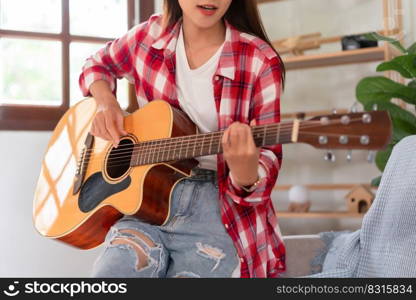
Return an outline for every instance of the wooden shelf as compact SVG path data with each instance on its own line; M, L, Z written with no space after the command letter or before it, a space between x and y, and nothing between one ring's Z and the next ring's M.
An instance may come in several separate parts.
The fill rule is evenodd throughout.
M385 47L370 47L372 48L367 48L352 50L342 51L331 53L310 55L306 55L282 58L285 64L286 70L291 70L322 67L358 63L362 63L369 62L380 61L384 60L385 56Z
M362 185L368 188L372 189L376 189L378 188L372 186L369 184L360 183L356 183L354 184L309 184L303 185L309 190L317 191L326 190L350 190L356 186L358 185ZM288 191L292 186L293 185L278 185L274 187L274 190L284 191Z
M349 218L361 218L365 215L363 214L358 213L342 212L322 212L315 211L317 212L298 213L292 212L277 212L277 216L280 218L312 218L325 219L329 219L334 218L332 219Z

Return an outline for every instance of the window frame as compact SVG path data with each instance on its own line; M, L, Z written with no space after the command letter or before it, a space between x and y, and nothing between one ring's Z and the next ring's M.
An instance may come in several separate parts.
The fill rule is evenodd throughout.
M53 130L60 119L69 107L70 101L70 46L71 42L105 43L114 39L112 38L106 38L76 35L70 35L70 23L69 0L61 0L62 33L48 33L0 29L0 38L7 37L7 38L30 39L60 41L62 44L62 104L58 106L34 105L0 104L0 130ZM155 8L154 1L144 0L125 0L129 2L127 6L128 11L127 16L128 28L132 28L137 23L147 20L150 15L154 13ZM126 110L132 112L138 108L134 85L129 85L129 104Z

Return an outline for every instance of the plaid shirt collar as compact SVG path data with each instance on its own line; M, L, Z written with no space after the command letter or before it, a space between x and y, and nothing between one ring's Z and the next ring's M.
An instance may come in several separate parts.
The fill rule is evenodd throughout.
M224 46L222 50L218 67L214 75L222 76L234 81L235 76L236 68L234 61L234 57L233 44L240 40L240 32L236 29L226 20L224 20L226 28L226 32ZM154 42L151 47L159 50L163 50L165 57L169 58L175 54L176 46L178 38L182 24L182 17L177 23L172 26L167 28Z

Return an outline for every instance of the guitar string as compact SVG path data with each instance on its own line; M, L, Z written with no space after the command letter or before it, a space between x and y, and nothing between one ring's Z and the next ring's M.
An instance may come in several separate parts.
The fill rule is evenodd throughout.
M107 163L106 166L108 167L112 167L125 166L130 162L131 162L130 156L129 159L125 158L113 161L112 159L111 162L112 163ZM174 162L178 160L176 160L170 159L172 160L165 160L162 162ZM189 159L195 157L199 157L197 156L191 156L193 157L185 158L181 159L181 160L185 159ZM146 165L149 165L153 163L148 163L146 164L140 164L136 166ZM290 135L291 134L287 135L287 141L290 141ZM160 163L162 163L161 161ZM283 138L282 139L283 141Z
M131 157L133 156L124 156L123 158L119 157L118 159L109 159L107 164L106 165L107 167L111 167L120 166L127 164L129 162L131 162ZM312 135L316 136L317 135L321 135L321 133L317 132L307 132L309 133L305 133L305 135ZM338 137L343 135L341 134L329 134L326 136L333 137ZM193 155L189 157L184 157L180 160L187 159L199 156L195 156ZM345 136L352 137L361 137L361 135L347 135ZM286 134L287 142L288 141L290 141L290 134ZM160 161L162 162L165 161L173 161L178 160L173 158L174 159ZM215 146L218 147L218 143L215 143ZM151 163L147 163L143 165L153 164ZM282 138L282 140L286 140L286 139ZM201 156L205 156L203 155L198 155ZM123 164L118 164L121 163Z
M174 150L176 146L180 145L181 148L183 144L185 144L190 147L205 141L209 142L211 139L218 138L225 133L223 131L215 133L206 133L197 135L193 135L177 137L172 138L146 141L144 142L132 145L123 145L124 147L119 151L117 151L120 147L112 151L117 153L130 152L132 147L136 148L141 147L145 152L157 149L161 146L163 146L159 144L162 142L165 149L169 148ZM265 132L265 130L261 128L253 128L252 134L254 135ZM280 129L282 133L292 130L293 125L291 125L290 128L286 128ZM270 128L266 130L268 134L274 133L278 129ZM87 154L89 154L93 151L97 151L97 149L95 148L90 150ZM176 140L170 143L166 141L174 139ZM302 127L303 129L307 127Z
M169 152L173 148L178 145L183 146L183 144L188 142L187 146L193 146L200 143L205 141L209 141L207 137L211 139L213 138L217 138L225 132L221 131L214 134L212 133L206 133L197 135L193 135L177 137L166 139L153 140L133 145L134 148L141 147L143 151L149 151L157 149L161 146L159 142L165 142L163 145L165 148L170 148ZM267 130L267 134L274 134L275 132L280 130L282 134L288 131L292 131L293 127L293 123L283 125L289 125L289 127L283 127L281 126L277 128L278 122L273 127L271 126L265 130L264 127L253 128L253 134L255 135L261 133L263 133ZM123 153L130 153L131 151L132 145L123 145L124 147L120 150L121 146L115 150L111 151L119 154ZM303 124L299 129L308 129L313 128L318 126L315 125ZM87 154L89 154L93 151L98 151L97 147L86 151L85 157L88 158ZM336 124L340 122L337 121L336 122L332 122L332 124ZM169 140L175 140L174 142L166 142ZM354 122L358 120L353 120Z
M123 157L124 154L128 154L129 158L132 155L137 155L154 150L159 150L161 144L156 144L154 139L151 144L147 145L141 144L135 144L135 146L129 145L130 148L118 150L114 150L111 152L117 154L112 156L113 161L115 157ZM201 138L199 138L195 141L190 140L188 138L179 143L173 143L167 144L164 148L162 153L164 153L179 150L183 150L183 145L187 144L186 147L192 147L196 148L196 144L200 144ZM280 130L280 135L285 134L291 132L293 128L284 128ZM278 128L272 128L267 131L268 134L273 134L280 129ZM107 154L99 154L95 156L95 158L89 161L93 161L107 155ZM255 132L256 129L264 132L264 128L256 128L253 132L254 135L261 132ZM299 129L309 129L317 126L303 126ZM89 159L92 155L87 153L83 159ZM216 134L215 133L214 137L219 137L218 135L224 132L220 132ZM209 141L206 139L202 138L203 140L201 141ZM180 145L180 148L174 148L179 145ZM218 147L218 142L214 144ZM165 141L163 140L156 140L159 141ZM176 138L181 138L180 136ZM210 133L206 134L206 136ZM154 151L151 153L155 153ZM293 127L293 125L290 126Z
M108 167L121 165L117 163L123 162L122 166L123 164L124 166L127 162L131 162L131 161L133 154L128 155L116 157L111 157L108 161L107 165ZM309 132L311 133L306 133L304 134L311 135L321 135L321 133L317 132ZM175 158L175 153L173 159L164 159L161 161L170 161L177 160L180 158L176 159ZM154 160L154 155L151 160L150 154L148 157L143 160L145 161L150 160L149 162L153 160ZM338 137L342 135L343 134L329 134L326 136L333 136ZM189 157L189 158L201 156L205 156L203 154L199 155L195 155L193 152L191 157ZM159 158L159 154L162 154L162 159L166 153L166 151L162 151L164 152L159 152L158 156ZM347 135L345 136L352 137L359 137L362 135ZM284 136L290 137L290 133L287 134L281 135L282 139L282 141ZM215 147L219 147L218 143L214 143L213 146ZM206 150L207 146L197 150ZM89 160L92 161L99 159L97 158L99 157L92 159ZM186 157L181 158L184 159L188 158L186 154ZM168 158L169 156L169 152L168 152ZM181 152L178 154L182 154ZM290 139L287 140L290 141Z
M125 156L123 159L113 160L110 159L106 166L109 167L125 166L129 163L131 162L131 156ZM172 159L168 160L164 160L159 162L159 163L166 162L173 162L178 160L179 159ZM138 164L137 166L154 164L157 162L148 162L150 163ZM312 133L306 133L306 135L321 135L321 133L316 133L310 132ZM181 158L180 160L189 159L195 157L199 157L197 156L193 156L189 157ZM359 137L362 135L348 135L348 137ZM327 136L335 136L337 137L342 135L340 134L333 134ZM287 135L287 141L290 141L290 135L291 134ZM205 155L201 155L199 156L203 156Z
M173 145L178 142L176 140L184 138L202 139L210 135L211 134L223 134L224 132L225 131L220 131L215 133L213 132L205 133L201 133L196 135L192 135L176 137L158 139L142 142L144 143L151 142L155 142L171 140L174 142L170 143L166 143L169 145ZM280 128L284 128L292 127L293 129L293 122L285 122L283 123L279 123L260 125L252 127L253 130L259 130L263 131L264 126L268 126L272 129L272 126L276 126L280 125L281 127ZM92 151L97 151L106 149L108 147L101 147L103 148L98 148L88 149L87 151L91 152ZM125 147L131 147L131 145L121 145L116 149L118 149L124 146ZM306 125L308 125L308 123L304 123L299 126L303 128ZM320 123L320 121L307 121L313 123L317 122ZM137 145L141 145L139 144L134 144Z

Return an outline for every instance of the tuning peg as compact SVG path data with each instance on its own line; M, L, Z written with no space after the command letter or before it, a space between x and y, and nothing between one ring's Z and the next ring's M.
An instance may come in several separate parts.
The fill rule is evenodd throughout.
M332 114L335 115L337 114L337 109L333 108L335 109L332 109Z
M334 151L329 150L325 155L324 157L325 161L334 162L336 161L336 158L334 153L332 152Z
M367 158L367 161L370 163L374 163L376 154L376 151L369 151Z
M374 103L372 107L373 111L377 111L378 110L378 106L375 102L375 105Z
M355 103L351 106L350 111L352 113L357 113L359 111L359 107L358 102L353 102Z
M351 162L352 160L352 150L348 150L346 160L348 161L346 162Z

